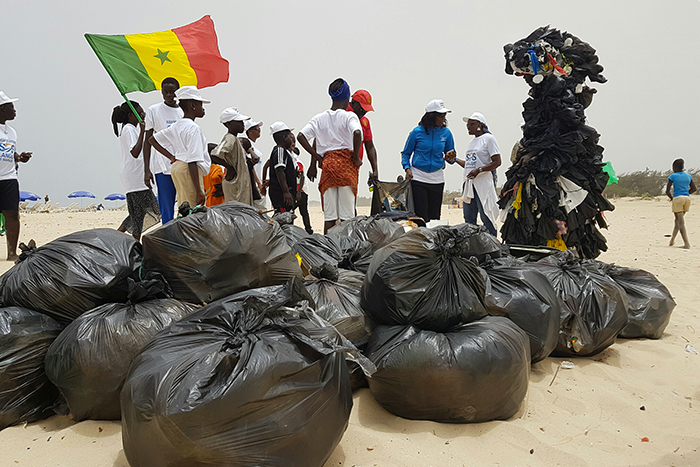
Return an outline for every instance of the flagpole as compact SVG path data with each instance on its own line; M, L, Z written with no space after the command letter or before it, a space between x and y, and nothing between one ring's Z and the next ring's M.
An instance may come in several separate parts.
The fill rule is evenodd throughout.
M141 117L137 112L131 103L131 101L126 97L125 93L121 93L122 96L125 100L132 111L136 117L139 123L140 123L143 121Z

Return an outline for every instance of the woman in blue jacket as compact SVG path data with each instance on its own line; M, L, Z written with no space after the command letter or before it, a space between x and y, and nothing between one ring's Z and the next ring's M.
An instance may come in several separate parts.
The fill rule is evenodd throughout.
M436 219L440 219L444 184L444 174L445 160L452 165L455 156L453 135L447 127L446 114L450 112L442 100L431 100L425 108L425 113L417 127L413 129L409 135L402 153L402 166L406 173L406 179L411 180L414 202L415 214L427 222Z

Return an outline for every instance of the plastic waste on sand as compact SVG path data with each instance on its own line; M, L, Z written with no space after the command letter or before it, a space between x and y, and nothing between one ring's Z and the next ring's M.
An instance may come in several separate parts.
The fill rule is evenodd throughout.
M301 264L301 269L305 275L313 274L318 277L326 277L319 274L321 270L331 271L338 268L355 269L355 263L361 260L367 256L371 256L371 246L368 242L360 240L354 237L344 236L329 236L318 234L312 234L297 241L292 247L292 251Z
M281 284L293 277L301 277L301 270L288 245L285 236L278 223L269 219L250 206L235 202L230 202L202 210L171 222L143 236L144 271L161 273L173 289L174 298L194 303L207 303L240 291L258 287Z
M66 400L73 419L79 421L87 419L100 420L118 420L121 416L119 396L131 362L145 344L160 331L193 311L197 307L166 297L170 295L162 281L151 280L132 284L128 303L105 304L83 314L70 324L51 345L45 358L46 375L58 387Z
M564 305L560 323L559 342L552 356L589 356L600 352L614 343L615 339L627 324L628 297L626 293L619 285L590 262L581 262L568 250L539 260L538 264L545 265L540 270L554 287Z
M375 251L389 244L403 235L405 231L401 225L386 219L363 216L356 216L358 217L344 221L327 231L329 236L348 236L356 238L360 240L369 242L372 246L372 250Z
M0 308L0 429L23 422L32 422L55 415L52 406L61 398L57 388L51 384L44 371L44 358L49 347L59 334L63 328L58 322L47 316L34 311L18 307Z
M484 306L485 274L474 262L460 255L472 253L465 252L464 245L468 243L468 238L459 227L441 227L436 229L418 228L405 234L374 254L363 286L361 306L377 323L404 325L411 324L420 328L441 332L449 330L453 326L479 319L487 314Z
M507 244L562 246L577 249L583 258L594 258L607 249L606 239L597 228L608 228L602 212L613 210L614 206L601 194L611 179L610 172L604 171L603 148L598 144L600 136L595 129L587 124L585 110L592 102L596 90L585 84L587 80L599 83L606 83L595 49L574 35L547 26L536 29L528 36L504 47L507 74L525 76L530 87L528 98L523 104L523 136L514 163L507 171L499 205L506 213L500 236ZM579 199L573 207L569 202L574 195Z
M346 338L358 347L367 343L374 325L373 321L362 309L360 305L361 289L364 279L364 274L348 270L340 269L337 280L308 276L303 283L314 300L316 305L315 310L317 314L331 324Z
M602 272L609 276L627 292L629 302L628 313L628 325L620 332L620 337L627 338L648 338L659 339L670 322L671 315L676 305L669 290L651 273L643 270L599 263Z
M389 412L404 418L448 422L479 422L508 419L517 413L528 390L530 362L529 343L527 335L511 321L503 317L486 317L478 321L456 327L445 333L421 330L414 326L377 326L365 354L377 366L377 371L368 381L373 396Z
M123 444L126 457L131 467L174 466L200 467L218 465L289 467L321 467L335 449L347 426L353 398L344 353L357 351L335 329L306 307L305 302L313 302L300 281L293 280L289 284L245 291L214 302L191 314L157 335L134 360L121 395Z
M545 275L538 271L542 266L536 263L529 263L513 258L500 258L487 263L483 266L489 278L486 290L486 307L489 314L497 316L506 316L527 333L530 341L532 363L545 359L557 347L560 317L564 305Z
M94 229L69 234L37 248L31 248L20 254L20 262L0 277L3 306L19 306L42 312L62 323L67 324L84 312L104 303L126 301L128 293L127 278L137 274L141 258L141 245L132 237L112 229Z

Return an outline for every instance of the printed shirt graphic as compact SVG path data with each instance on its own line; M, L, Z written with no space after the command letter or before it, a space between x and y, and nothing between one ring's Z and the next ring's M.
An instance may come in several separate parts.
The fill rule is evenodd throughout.
M491 161L491 157L500 153L499 147L495 137L489 133L485 133L480 136L473 138L468 147L465 156L464 177L466 177L471 170L488 165Z
M3 125L0 125L0 180L8 180L17 178L17 165L15 161L16 146L17 138L15 130L7 124Z
M473 150L468 150L466 154L465 155L465 169L474 170L477 166L477 153L476 149L471 149Z

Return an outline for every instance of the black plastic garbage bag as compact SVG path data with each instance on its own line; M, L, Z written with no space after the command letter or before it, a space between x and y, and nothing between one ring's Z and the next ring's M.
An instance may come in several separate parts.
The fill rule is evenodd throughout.
M482 266L489 277L486 294L486 308L490 315L507 317L527 333L530 341L532 363L545 359L557 346L560 320L563 305L546 276L537 270L543 267L535 263L527 263L514 258L500 258Z
M605 265L604 271L619 285L624 289L627 294L629 302L628 313L628 323L619 336L625 338L646 338L659 339L670 322L671 314L676 305L669 290L651 273L640 269L623 267L614 265Z
M355 237L345 236L333 236L332 238L336 241L340 249L342 257L342 261L339 263L339 267L352 270L357 270L357 264L363 264L367 258L371 258L373 252L371 243L359 239Z
M304 229L298 226L291 224L281 224L281 228L285 235L288 245L291 247L298 241L303 238L310 236Z
M0 308L0 429L20 423L40 420L56 414L51 408L61 397L57 388L51 384L45 373L44 366L44 358L49 347L62 330L62 326L50 317L34 311L18 307Z
M334 326L346 338L358 347L367 343L373 326L371 318L364 312L360 306L361 289L364 279L364 274L348 270L340 269L337 281L309 276L303 283L316 304L315 311L322 318Z
M444 228L432 229L416 228L374 253L363 287L361 306L377 323L402 325L411 324L423 329L444 332L456 325L480 319L487 314L484 307L485 287L485 273L469 259L461 257L463 237L458 229Z
M112 229L93 229L70 234L52 241L38 248L24 252L19 263L0 277L0 287L2 291L2 301L5 306L19 306L42 312L62 323L67 324L84 312L104 303L126 301L128 290L127 278L135 274L140 265L140 244L131 236Z
M352 404L352 395L344 352L356 350L335 329L306 307L304 300L312 301L300 281L294 280L284 285L246 291L207 305L158 334L134 360L122 392L122 431L125 454L131 467L199 467L224 466L321 467L338 444L347 426Z
M173 289L174 298L190 302L210 302L234 293L252 288L280 284L292 277L302 277L297 261L292 254L280 226L250 206L235 202L228 202L168 223L143 237L144 269L162 274Z
M373 251L375 251L405 234L404 227L387 219L377 219L365 216L358 216L354 218L344 221L327 231L329 236L349 236L371 243Z
M351 388L353 392L359 389L369 387L367 379L363 370L360 365L353 361L347 361L349 373Z
M343 260L343 256L340 246L336 240L332 237L319 234L312 234L297 241L292 247L292 252L299 261L303 272L305 276L311 274L312 270L319 271L325 267L337 270L338 266Z
M559 254L548 256L537 263L550 266L541 269L558 294L564 305L560 323L559 341L553 355L558 356L589 356L599 353L614 343L615 339L627 324L628 297L626 293L614 280L591 267L586 267L567 250Z
M353 237L345 236L329 236L318 234L312 234L298 240L292 247L292 251L301 263L301 269L305 275L312 274L313 270L320 271L325 265L332 267L325 270L336 268L354 269L356 263L371 255L371 243Z
M382 182L377 180L373 183L371 210L371 215L375 215L382 212L403 211L414 211L414 204L411 181L407 180L400 182Z
M50 380L58 387L65 398L74 420L81 421L86 419L101 420L118 420L121 414L119 397L131 362L145 344L160 331L193 311L197 307L169 298L157 298L164 296L163 289L155 287L156 281L133 284L129 302L105 304L83 314L70 324L51 345L45 359L46 373Z
M529 343L527 335L511 321L503 317L487 317L481 320L457 327L445 333L421 330L414 326L379 326L375 329L366 352L367 357L376 365L377 370L369 380L370 390L377 401L390 412L403 418L449 422L480 422L509 418L516 414L527 393L530 363Z
M489 233L486 227L467 223L463 223L452 227L438 227L438 229L450 229L457 232L460 239L461 249L461 255L465 257L476 257L480 263L486 260L500 258L502 255L502 245L494 236Z

